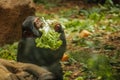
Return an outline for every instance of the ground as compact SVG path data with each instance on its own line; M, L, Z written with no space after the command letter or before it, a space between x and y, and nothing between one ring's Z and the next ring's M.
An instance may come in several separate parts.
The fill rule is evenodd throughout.
M66 37L67 41L67 49L65 53L65 54L69 55L69 57L67 61L61 62L62 64L63 69L64 73L64 80L84 80L83 78L87 78L85 80L102 80L100 75L99 77L98 75L97 79L95 78L93 73L90 70L89 72L88 68L82 63L88 60L86 59L90 57L89 56L94 54L95 53L104 54L108 56L112 62L111 65L113 65L113 68L117 68L118 73L120 69L120 64L119 66L120 60L120 56L119 52L120 48L120 32L119 30L115 32L110 33L104 30L102 30L96 29L100 26L99 25L105 24L103 27L109 24L110 26L115 27L117 28L115 29L119 29L119 19L111 23L111 20L112 16L115 16L117 15L113 13L113 15L112 15L112 11L111 14L107 14L107 16L106 16L109 20L106 20L106 19L99 22L95 22L97 23L93 25L96 27L95 32L92 32L92 35L88 36L84 38L83 36L83 38L79 38L79 36L81 37L81 32L76 30L78 29L76 27L76 29L72 31L68 31L71 29L67 29L65 28ZM57 5L51 4L53 5L39 4L35 4L36 6L36 15L41 17L45 17L46 19L46 14L48 19L52 17L53 18L60 18L60 16L64 17L64 15L71 20L71 22L75 20L76 21L76 19L81 20L86 18L82 15L84 14L79 14L79 10L83 9L87 9L97 6L96 4L89 4L85 3L80 0L80 2L79 3L74 1L64 2L65 3L60 3ZM91 67L97 67L97 68L95 72L97 72L99 68L98 64L96 65ZM87 23L87 19L86 21L84 20L86 23L86 24L90 24L88 19L88 23ZM118 59L114 62L113 58L117 58ZM85 41L87 41L87 45L90 45L88 46L86 47ZM99 15L97 14L93 15L99 17ZM94 42L96 42L96 44L92 45ZM108 72L110 76L109 69L108 71ZM70 15L72 14L70 13L76 13L74 14ZM116 54L113 54L117 52L117 56ZM101 61L103 58L101 60L101 57L99 61ZM93 22L91 21L90 21L91 24ZM113 28L109 28L109 29L113 29L114 30ZM78 37L76 40L76 36ZM119 80L119 77L118 79L115 80ZM113 18L115 19L117 17ZM68 25L71 26L71 25L72 24ZM94 63L94 62L95 61L91 62ZM107 80L112 80L110 79L109 79ZM106 66L106 68L105 71L107 68ZM78 23L74 23L76 24ZM0 50L2 50L1 48ZM104 71L104 69L102 70ZM104 72L102 73L104 74ZM81 45L83 46L80 46ZM81 54L78 54L79 53Z
M83 53L88 52L88 53L92 52L94 53L99 52L99 53L108 55L110 57L114 56L115 51L118 51L119 52L120 47L119 43L120 45L119 39L120 41L120 33L119 31L111 34L107 34L104 32L100 31L96 32L101 34L103 35L99 35L101 36L97 38L102 40L99 41L102 41L102 45L104 45L101 47L105 47L105 50L102 50L101 48L97 50L86 48L79 46L78 46L73 43L77 43L73 41L73 37L78 34L75 32L70 33L70 35L66 37L67 41L67 50L65 54L70 54L68 53L74 52L72 53L80 51L81 53L83 50ZM42 4L36 5L36 12L50 15L53 14L57 14L61 11L65 11L76 8L79 10L82 9L88 9L94 7L92 6L96 6L96 4L87 4L81 1L79 2L72 1L74 2L68 2L60 3L58 6L54 7L46 7L43 5ZM83 78L79 76L83 76L85 75L83 67L84 66L81 62L73 61L75 60L69 59L68 61L64 62L62 62L63 69L65 78L65 80L83 80ZM69 16L69 18L73 19L77 18L79 19L83 19L84 17L80 15L76 15L72 14L74 15ZM97 80L93 78L89 79L85 79L88 80ZM85 38L87 39L94 40L91 38ZM108 15L108 19L110 17L112 17ZM72 63L71 64L71 60L74 62ZM115 47L108 46L111 45ZM83 58L85 57L82 55L80 55L84 57L81 58ZM89 54L85 54L83 55L87 55ZM67 33L66 29L65 32ZM77 57L80 58L82 57ZM119 64L119 59L118 62ZM106 46L107 44L107 48Z

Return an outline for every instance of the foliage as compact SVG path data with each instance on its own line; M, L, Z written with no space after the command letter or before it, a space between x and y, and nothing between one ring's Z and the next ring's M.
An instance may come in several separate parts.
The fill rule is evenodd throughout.
M36 39L35 41L36 43L36 47L44 48L48 48L54 50L58 49L62 44L62 40L60 40L60 33L54 31L56 30L54 30L55 24L54 26L55 22L49 23L45 20L43 18L43 22L42 29L40 29L40 32L42 32L42 36L41 37ZM50 21L49 20L49 22L50 22Z
M72 73L72 71L66 71L63 77L64 79L65 80L70 80L66 77L69 77Z
M66 28L67 28L72 31L78 31L78 32L84 29L85 29L92 32L96 32L96 30L101 30L109 32L114 32L120 29L119 27L120 19L119 21L120 11L118 9L120 8L118 7L111 7L110 9L105 7L105 8L102 6L99 7L101 8L96 8L94 7L90 9L86 10L87 9L81 9L79 12L80 16L81 14L85 14L83 15L87 17L84 19L79 20L81 19L73 19L67 20L69 21L65 23ZM112 17L110 19L106 18L108 17ZM111 24L112 22L112 26Z
M70 54L70 61L83 63L83 69L85 70L84 72L83 79L88 80L86 79L104 80L115 80L117 79L119 75L112 69L113 65L111 66L111 61L114 61L115 64L114 65L119 64L119 61L117 61L118 59L114 56L118 56L119 51L120 50L115 47L114 43L108 42L105 37L106 36L108 36L118 31L119 33L120 29L120 21L119 17L120 15L120 11L118 6L103 6L99 5L101 6L96 8L95 7L88 9L89 10L85 9L80 10L79 14L82 15L84 14L85 18L83 19L72 19L66 20L68 21L64 23L66 27L69 32L69 34L74 32L79 33L76 35L77 34L72 34L74 35L72 38L72 44L76 44L72 47L79 46L83 48L83 49L78 50L77 47L74 51L72 50L67 52ZM79 34L84 29L89 31L93 34L88 37L83 38L79 37ZM117 76L116 77L114 76L115 72ZM104 55L99 55L101 54L106 54ZM96 54L98 55L93 55ZM108 58L109 56L109 60ZM119 34L118 35L119 37ZM111 55L113 56L110 56ZM118 65L117 66L118 68Z
M79 76L81 77L78 77L74 80L84 80L83 77Z
M78 6L74 6L76 7L69 9L71 10L68 9L62 10L57 14L62 15L59 17L69 18L73 16L73 17L78 15L79 11L78 12L79 7Z
M86 62L89 58L91 54L89 50L86 49L86 51L82 50L77 51L75 52L76 51L71 52L69 56L70 56L70 60L72 60L73 61L74 58L74 61L81 62L82 63L86 63ZM72 58L73 58L73 59L72 59Z
M35 41L36 43L36 47L44 48L48 48L54 50L58 49L62 44L62 42L63 41L59 40L60 34L54 31L49 31L47 34L44 30L42 33L42 36L41 37L36 39Z
M92 14L96 15L99 15L100 11L101 13L101 8L93 7L93 8L86 10L88 9L80 9L79 14L84 14L88 19Z
M96 55L91 55L93 56L89 59L88 60L87 64L88 68L89 69L93 72L94 76L95 74L97 78L98 77L102 79L103 80L103 79L108 80L115 80L113 78L112 71L113 73L112 68L112 66L111 66L108 58L103 55L95 54Z
M65 27L71 30L69 31L79 31L77 32L84 30L84 29L89 31L93 31L94 29L94 25L93 27L94 23L94 22L88 19L89 20L85 20L73 19L75 20L70 20L63 25L67 26Z
M16 60L17 47L18 43L16 42L11 45L9 44L4 46L0 48L0 58L2 58L10 60Z
M112 0L106 0L105 5L109 6L113 6L114 4Z

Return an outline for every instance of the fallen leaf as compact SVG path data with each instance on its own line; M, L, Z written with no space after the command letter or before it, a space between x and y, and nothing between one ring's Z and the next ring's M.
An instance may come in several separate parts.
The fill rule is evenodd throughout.
M79 34L79 38L80 37L82 38L87 37L92 34L92 33L86 30L82 30Z
M70 57L66 54L64 54L61 60L62 61L67 61L69 58Z

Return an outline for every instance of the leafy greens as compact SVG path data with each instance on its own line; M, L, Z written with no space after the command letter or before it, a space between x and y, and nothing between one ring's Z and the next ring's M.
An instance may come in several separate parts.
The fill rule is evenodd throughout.
M62 44L62 40L58 39L60 38L60 33L56 32L55 31L52 26L48 24L48 22L43 19L42 22L43 20L43 28L39 30L42 32L42 36L38 38L37 37L35 41L36 43L36 47L43 48L48 48L52 50L55 50L59 48Z

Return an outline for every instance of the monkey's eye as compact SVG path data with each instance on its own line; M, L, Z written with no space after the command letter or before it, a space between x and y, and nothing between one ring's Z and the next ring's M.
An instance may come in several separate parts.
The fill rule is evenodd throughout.
M38 17L34 19L34 25L37 29L42 28L42 25L43 23Z

